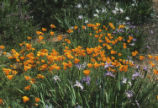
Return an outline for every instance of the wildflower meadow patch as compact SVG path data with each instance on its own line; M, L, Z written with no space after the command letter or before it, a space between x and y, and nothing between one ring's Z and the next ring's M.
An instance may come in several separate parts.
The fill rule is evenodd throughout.
M0 86L0 103L1 107L11 107L15 108L20 107L25 107L32 108L36 107L49 108L55 107L64 108L89 108L93 107L114 108L148 108L152 107L155 108L158 106L157 102L158 90L157 82L158 68L155 63L149 62L151 67L149 68L137 65L133 60L134 58L142 61L149 57L150 60L154 59L158 62L158 56L154 56L148 55L149 56L140 55L132 43L135 44L137 41L137 37L131 34L119 32L122 31L126 31L127 25L123 24L117 25L111 22L104 24L96 23L92 24L92 23L85 24L80 26L76 25L69 29L65 35L57 34L55 30L56 26L53 24L50 25L50 29L43 28L40 30L36 31L37 38L34 41L31 36L28 36L26 41L19 43L20 49L11 49L9 52L5 50L5 46L1 45L0 49L2 52L2 56L6 59L7 63L0 67L0 77L1 81ZM57 41L49 41L52 39Z

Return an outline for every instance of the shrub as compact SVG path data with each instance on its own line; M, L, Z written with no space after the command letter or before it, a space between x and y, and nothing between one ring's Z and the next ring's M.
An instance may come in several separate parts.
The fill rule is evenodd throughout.
M0 28L1 30L0 35L1 33L0 39L0 43L6 45L7 45L8 49L10 47L12 48L19 45L16 44L18 43L25 39L28 35L32 35L34 33L31 31L34 31L36 27L33 27L32 22L30 18L30 15L29 17L26 9L28 8L23 6L25 6L24 3L26 2L19 2L16 0L13 2L9 0L3 0L2 2L1 0L0 11L1 15L0 17L1 23Z
M49 27L47 26L51 23L57 24L56 25L59 27L65 30L65 29L67 30L71 25L75 25L77 21L79 23L80 23L85 21L81 19L83 18L84 20L85 18L88 19L92 17L94 12L97 7L100 7L105 4L105 2L101 0L96 1L94 0L87 1L83 0L54 0L48 1L40 0L42 1L32 0L28 0L28 3L32 12L31 14L34 18L34 20L36 24L40 24L45 27Z

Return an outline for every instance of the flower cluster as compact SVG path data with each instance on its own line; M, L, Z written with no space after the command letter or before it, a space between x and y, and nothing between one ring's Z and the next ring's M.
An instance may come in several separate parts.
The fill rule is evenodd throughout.
M57 27L52 24L50 25L51 29L49 38L57 38L58 42L63 44L62 51L59 53L58 49L52 48L51 50L46 48L37 49L31 41L32 37L27 37L28 41L20 43L21 48L20 52L15 49L11 49L11 53L7 58L12 62L9 66L2 69L6 78L10 81L11 80L13 81L19 77L19 75L23 75L24 83L27 85L23 85L23 89L26 94L31 90L33 86L44 80L50 76L57 83L62 81L61 77L55 74L61 74L67 71L72 71L76 68L78 69L77 71L81 72L79 77L82 79L80 83L77 78L74 87L79 87L82 91L85 87L81 84L85 82L89 86L92 79L91 75L97 76L103 70L104 76L109 77L115 78L119 72L128 72L131 67L136 66L133 62L127 58L126 52L129 52L128 45L133 42L134 37L129 35L125 37L112 33L108 31L119 29L125 29L125 25L121 25L117 26L110 22L109 24L105 25L101 25L100 23L83 25L82 27L75 26L67 31L71 36L76 30L81 29L86 32L92 30L89 33L88 38L92 40L90 41L96 43L90 47L79 46L73 47L71 45L72 40L68 36L64 39L62 35L56 35L53 29ZM37 37L37 42L40 44L46 44L46 37L45 33L48 31L45 27L40 31L36 31ZM133 52L128 55L129 56L136 57L141 60L145 60L145 56L137 56L138 51L134 50ZM33 98L28 96L23 96L21 100L25 103L29 102ZM154 74L158 75L158 71L155 66L154 62L149 62L149 63L153 69ZM127 91L126 94L129 99L134 95L132 91ZM148 55L148 59L154 59L158 61L158 56L154 56ZM137 72L132 75L133 80L141 75ZM40 102L40 98L35 96L35 102L36 104ZM4 50L4 46L0 45L0 50ZM3 104L3 100L0 98L0 104ZM76 6L79 8L82 6L78 5ZM124 83L127 81L125 80L122 82Z

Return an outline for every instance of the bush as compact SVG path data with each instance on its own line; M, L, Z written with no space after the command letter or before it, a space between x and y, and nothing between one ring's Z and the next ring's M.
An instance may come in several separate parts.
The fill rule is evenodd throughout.
M124 15L127 16L131 17L130 18L130 20L133 24L137 24L136 25L145 23L145 22L149 20L147 19L151 19L151 15L153 11L152 4L152 0L117 0L120 1L122 6L126 11Z
M93 17L93 13L97 7L100 7L105 4L105 2L101 0L96 1L94 0L87 1L83 0L53 0L49 1L41 0L40 1L34 0L28 0L28 5L30 6L30 10L32 11L31 15L35 18L34 19L35 24L41 24L41 26L48 27L50 23L52 23L65 30L72 26L70 25L75 25L77 21L78 23L85 22L82 19L83 16L83 19L88 19L92 17Z
M72 0L74 1L66 0L56 0L48 1L40 0L42 1L32 0L28 0L28 2L29 8L31 12L31 17L32 15L35 23L36 24L40 24L41 26L48 27L50 23L54 23L55 24L62 29L67 29L73 25L85 22L86 19L94 19L94 15L95 16L99 13L98 9L105 9L103 8L107 9L102 11L106 11L115 9L115 3L118 1L118 3L125 11L121 18L119 17L121 16L117 16L115 17L120 19L118 19L119 20L128 16L130 17L130 21L134 23L134 24L138 24L143 23L147 19L151 17L152 7L152 1L150 0L135 0L137 1L131 0L129 1L125 0L114 0L110 2L111 1L105 0L96 0L98 1L92 0L87 1L83 0ZM107 20L108 18L106 17L108 13L106 13L103 18ZM111 15L107 17L112 17L113 15L112 13Z
M0 37L0 43L6 45L7 45L8 49L10 47L12 48L19 45L16 44L26 39L27 36L30 35L32 36L34 34L32 34L35 29L35 27L33 27L31 17L30 19L30 15L29 17L26 9L28 8L23 4L26 2L19 2L16 0L13 2L12 2L9 0L3 0L1 1L0 10L0 14L1 12L0 18L1 22L0 27L1 31L0 32L1 36Z

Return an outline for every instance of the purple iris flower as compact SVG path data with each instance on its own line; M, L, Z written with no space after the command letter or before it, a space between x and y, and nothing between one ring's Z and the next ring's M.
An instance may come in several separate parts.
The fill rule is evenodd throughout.
M75 66L80 70L85 68L87 64L85 61L83 64L76 64Z
M134 73L132 76L132 80L133 80L137 77L141 77L140 73L138 72Z
M139 69L140 69L140 65L136 65L136 68Z
M113 67L114 66L110 64L112 63L107 63L107 61L104 67L105 69L109 67Z
M137 27L133 25L131 25L130 28L132 29L133 27L133 29Z
M133 37L133 41L136 41L138 39L134 38Z
M124 30L122 29L118 30L116 31L118 32L124 32Z
M145 46L149 49L151 48L149 45Z
M145 71L149 70L148 69L146 66L142 69Z
M105 73L104 76L110 76L114 78L115 78L115 76L111 71L110 73L109 71Z
M130 22L125 23L128 25L130 25Z
M118 32L115 31L111 33L115 34Z
M153 34L154 34L153 30L151 30L150 33Z
M83 78L81 81L82 82L84 82L89 85L90 83L91 78L88 76L84 77Z

